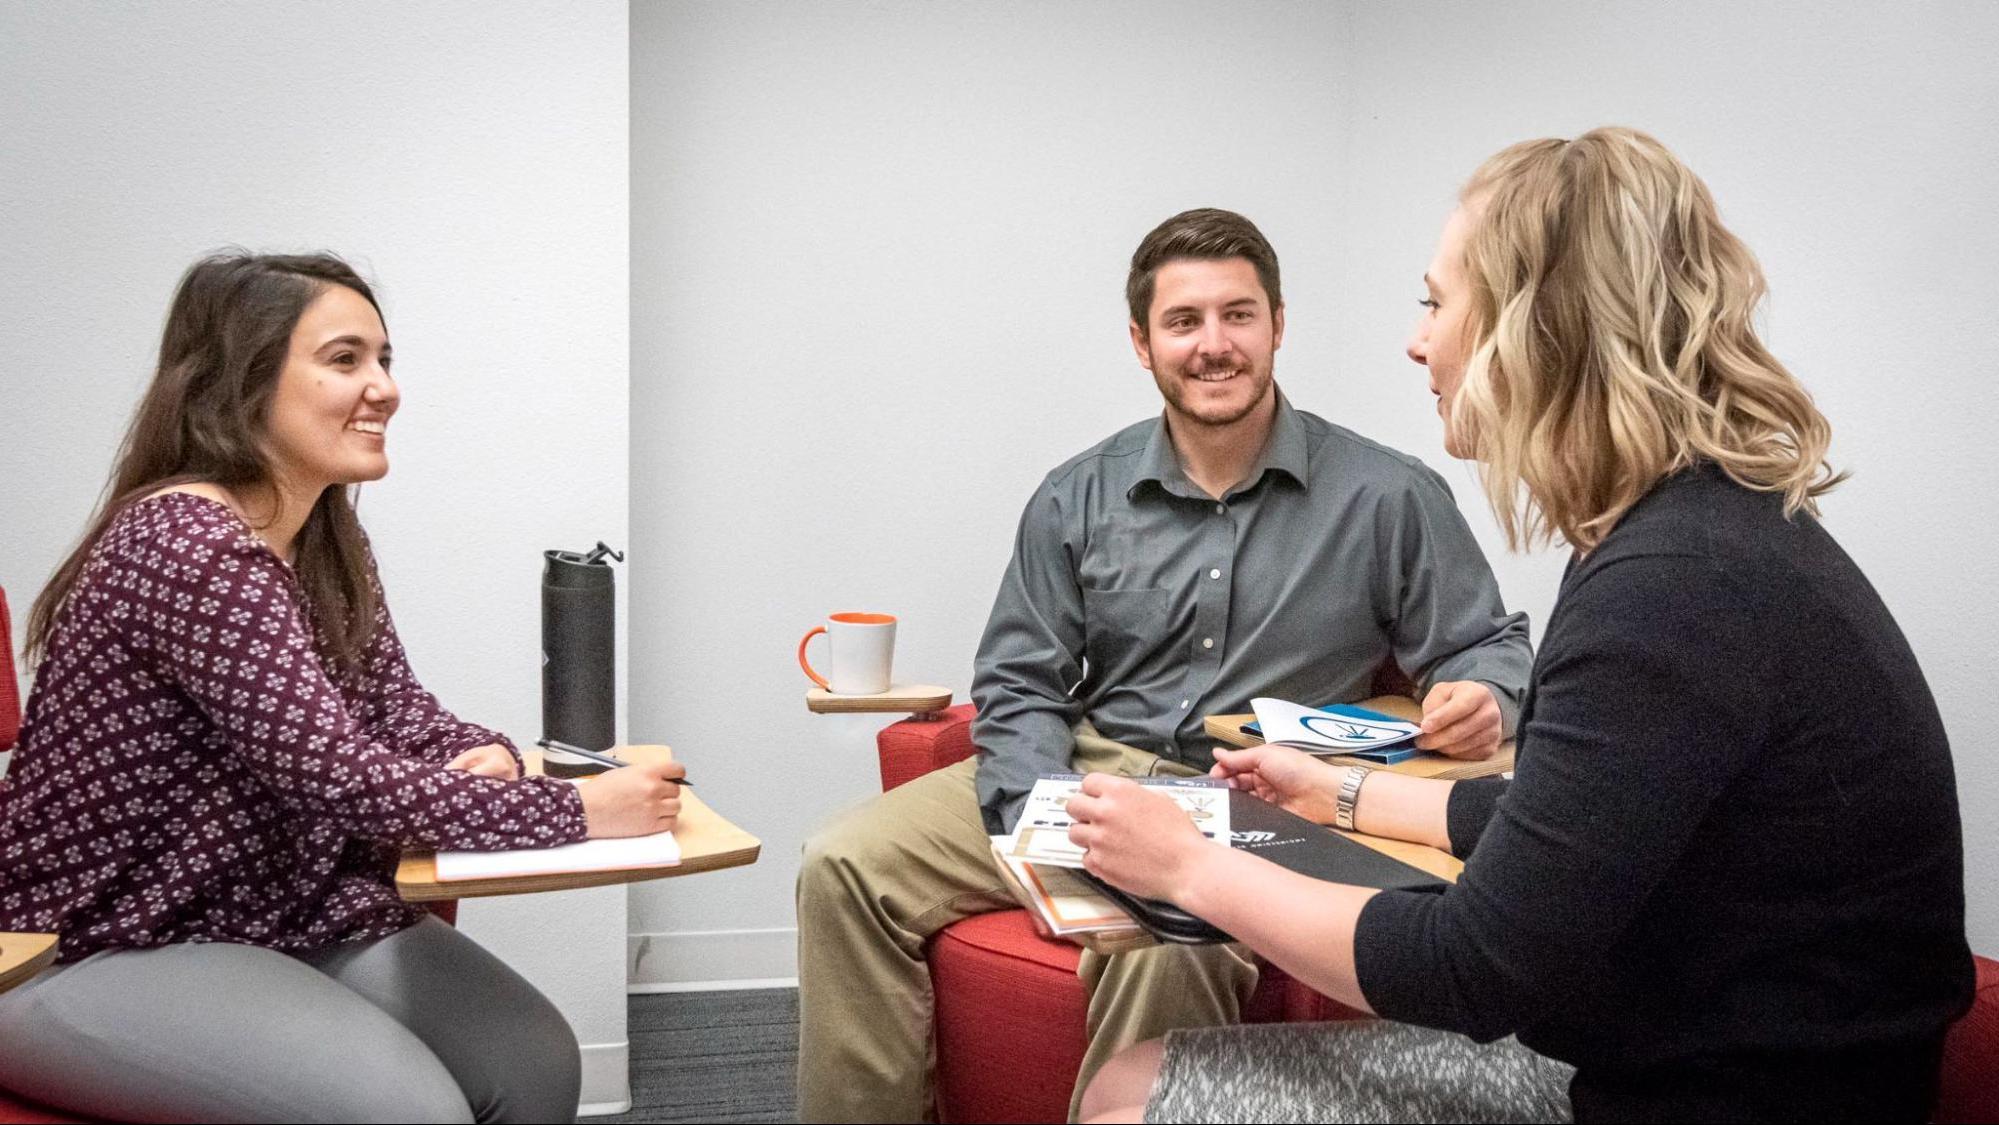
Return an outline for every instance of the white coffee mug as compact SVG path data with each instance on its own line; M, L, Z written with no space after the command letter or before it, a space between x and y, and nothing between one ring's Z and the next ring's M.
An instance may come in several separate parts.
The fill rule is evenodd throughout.
M807 676L822 689L840 695L872 695L887 691L891 682L892 658L897 619L891 614L844 612L830 615L826 625L814 627L801 640L798 651L799 664ZM811 639L821 633L827 634L830 648L829 676L821 677L807 661L806 650Z

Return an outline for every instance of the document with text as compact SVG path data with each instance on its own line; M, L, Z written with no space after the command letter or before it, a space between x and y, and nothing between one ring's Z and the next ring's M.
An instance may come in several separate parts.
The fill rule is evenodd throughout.
M1012 837L994 837L995 841L1008 841L1005 854L1035 864L1072 868L1082 867L1082 850L1070 843L1067 832L1074 822L1067 812L1067 802L1080 792L1083 776L1075 773L1042 776L1031 790ZM1229 839L1229 789L1216 779L1151 777L1130 779L1172 798L1187 814L1204 836L1226 846Z

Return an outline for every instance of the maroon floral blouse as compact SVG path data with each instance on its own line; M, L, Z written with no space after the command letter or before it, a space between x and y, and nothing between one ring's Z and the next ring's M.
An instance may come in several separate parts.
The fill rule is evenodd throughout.
M319 657L315 629L293 572L224 505L183 492L135 502L102 535L60 617L33 686L9 776L0 782L0 931L59 933L64 963L102 950L218 940L292 951L384 936L411 924L418 915L393 889L393 870L402 846L492 850L573 843L586 835L580 796L567 781L534 777L508 783L442 767L458 753L505 737L452 716L413 676L384 604L360 669L338 675Z

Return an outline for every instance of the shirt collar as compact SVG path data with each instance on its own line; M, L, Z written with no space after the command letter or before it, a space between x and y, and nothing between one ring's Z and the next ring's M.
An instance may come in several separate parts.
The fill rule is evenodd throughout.
M1271 434L1257 463L1230 495L1250 491L1270 472L1284 473L1301 486L1308 480L1309 441L1302 421L1281 390L1277 391L1276 409ZM1142 455L1139 474L1127 491L1127 499L1133 499L1148 482L1174 495L1203 500L1210 499L1188 479L1181 466L1163 415L1155 421Z

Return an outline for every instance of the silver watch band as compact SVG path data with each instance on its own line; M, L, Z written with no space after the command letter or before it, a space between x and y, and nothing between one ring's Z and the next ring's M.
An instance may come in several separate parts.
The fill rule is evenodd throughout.
M1343 830L1354 831L1356 806L1361 787L1373 770L1365 766L1349 766L1343 775L1336 801L1336 826Z

